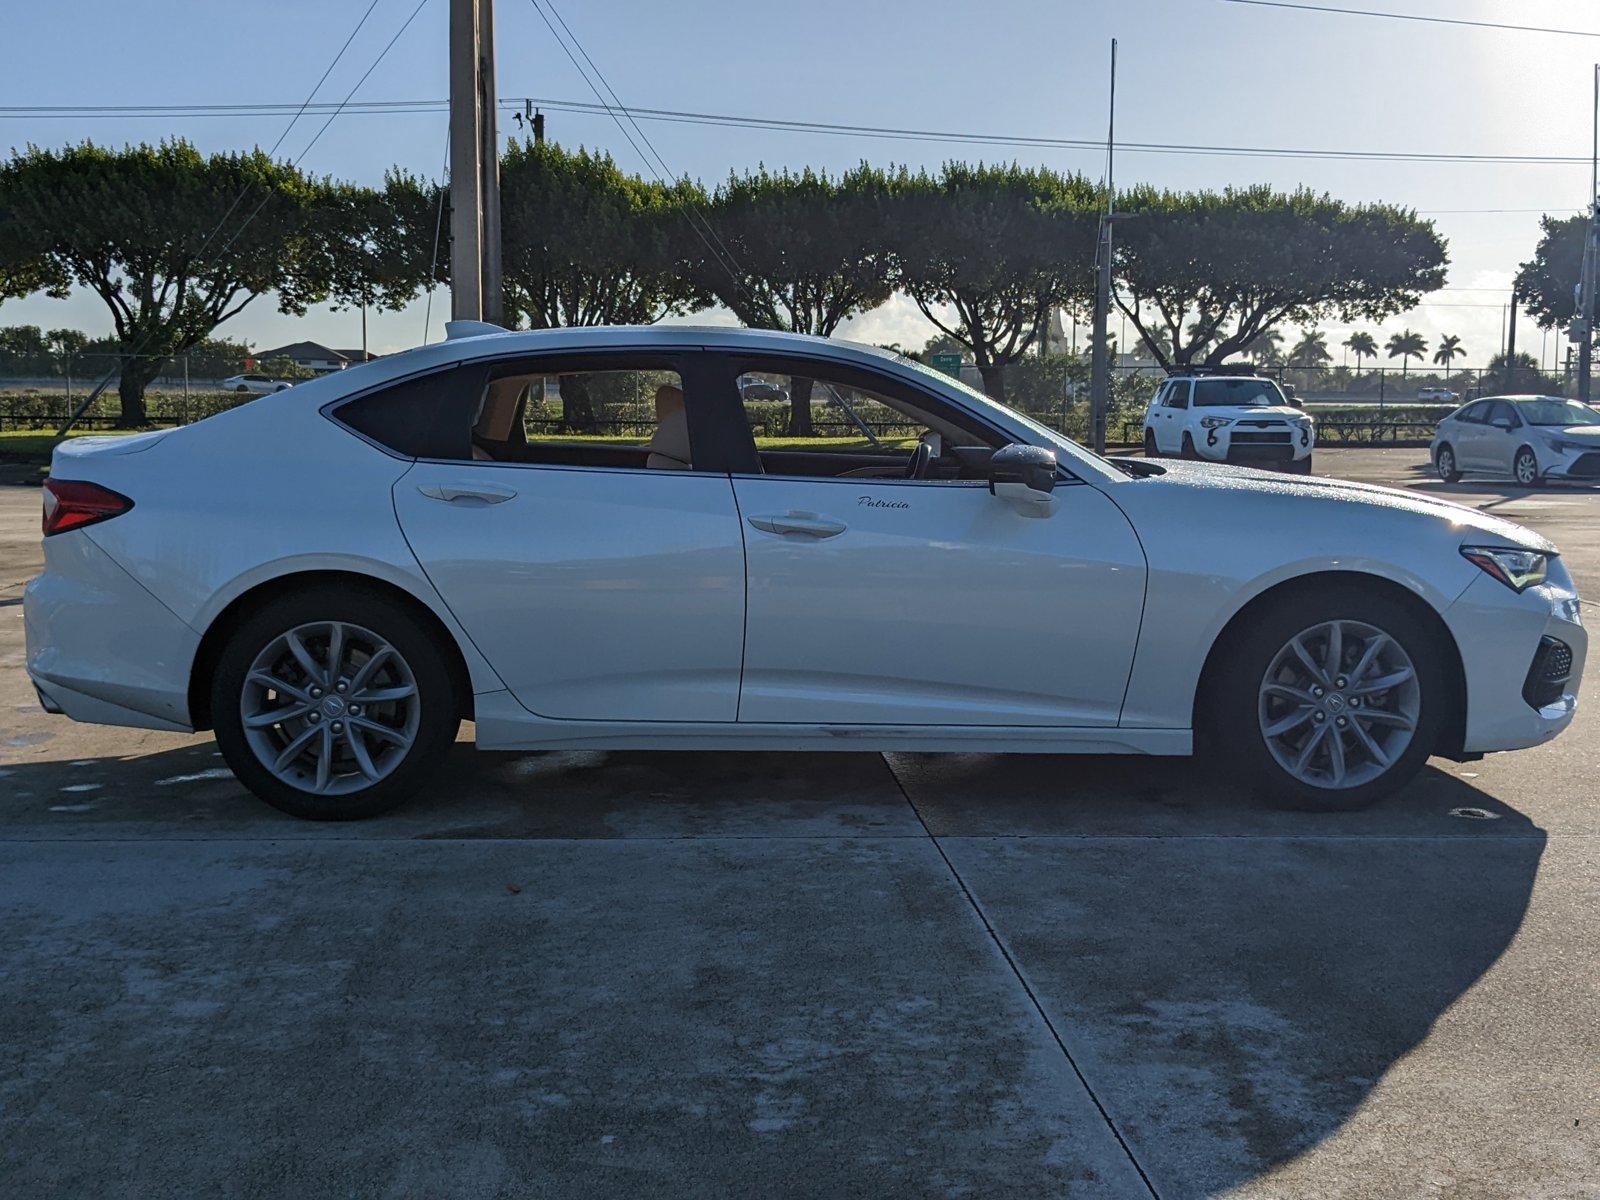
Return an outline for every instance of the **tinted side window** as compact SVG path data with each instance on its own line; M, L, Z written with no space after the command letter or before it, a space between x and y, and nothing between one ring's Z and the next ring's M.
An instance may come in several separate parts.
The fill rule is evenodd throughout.
M1169 407L1186 410L1189 406L1191 383L1187 381L1177 381L1172 384L1166 402Z
M1481 424L1483 420L1483 415L1487 406L1482 403L1475 403L1466 406L1456 412L1455 419L1464 423Z
M471 457L470 427L483 390L485 371L483 365L465 365L417 377L365 394L334 409L336 419L375 442L404 457L458 459Z
M1506 401L1495 401L1490 404L1484 418L1489 424L1515 427L1517 422L1511 406Z

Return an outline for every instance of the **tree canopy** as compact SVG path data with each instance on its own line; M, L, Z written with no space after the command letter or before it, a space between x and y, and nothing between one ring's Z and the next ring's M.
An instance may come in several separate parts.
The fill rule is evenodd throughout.
M948 163L937 176L900 170L885 181L885 229L896 282L930 322L971 351L990 395L1004 398L1003 367L1025 355L1046 325L1051 308L1081 303L1093 290L1092 268L1096 230L1096 186L1080 175L1062 175L1047 169Z
M697 188L685 183L670 188L623 173L608 155L528 140L511 143L501 160L502 254L507 315L534 328L651 323L670 313L686 311L702 294L679 268L691 233L685 208L706 203Z
M1409 210L1380 204L1353 205L1304 189L1285 194L1265 186L1185 193L1138 187L1120 198L1114 264L1121 307L1162 365L1217 364L1251 344L1264 332L1285 321L1307 324L1320 319L1381 319L1414 305L1422 293L1443 286L1447 258L1445 245L1432 225Z
M1585 214L1563 218L1546 215L1541 218L1542 235L1536 247L1533 259L1521 265L1515 283L1515 291L1539 326L1546 328L1571 323L1577 315L1575 290L1581 275L1584 242L1589 221Z
M123 361L120 376L121 424L144 423L144 390L170 356L190 349L263 292L276 291L283 312L299 314L329 294L328 250L315 242L343 224L328 221L320 208L331 187L259 152L204 156L186 141L170 141L115 150L85 143L53 151L31 147L0 167L0 208L23 237L41 245L52 270L97 294L109 309Z

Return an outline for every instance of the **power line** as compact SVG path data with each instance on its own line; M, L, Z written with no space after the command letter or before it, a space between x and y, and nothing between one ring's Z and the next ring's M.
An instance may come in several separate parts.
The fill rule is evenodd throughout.
M866 138L1104 152L1103 138L1065 138L1015 134L819 122L780 118L628 106L622 109L637 129L637 120ZM1441 162L1523 165L1588 165L1591 157L1580 155L1398 151L1119 141L1118 150L1143 154L1357 161ZM295 107L281 104L231 105L194 104L183 105L115 106L0 106L0 118L66 119L272 115ZM526 101L555 111L604 116L620 123L616 105L547 97L501 98L497 103L503 110L520 110ZM447 112L445 100L354 101L339 110L347 115ZM313 104L307 111L326 111L329 106Z
M1288 0L1222 0L1227 3L1349 15L1355 15L1427 23L1594 38L1600 38L1600 31L1587 31L1425 15L1347 8L1316 4L1292 2Z

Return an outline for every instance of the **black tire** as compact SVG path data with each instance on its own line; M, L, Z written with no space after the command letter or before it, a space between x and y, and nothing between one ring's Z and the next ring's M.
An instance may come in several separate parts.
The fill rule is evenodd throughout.
M1462 478L1453 447L1448 443L1442 443L1435 452L1434 463L1436 473L1443 482L1454 484Z
M1309 454L1306 458L1299 460L1291 460L1284 466L1287 473L1306 475L1312 474L1313 462L1313 457Z
M1518 449L1513 460L1513 476L1518 486L1537 487L1542 483L1542 477L1535 452L1529 447L1525 445ZM1526 472L1527 478L1523 478Z
M218 745L229 767L246 787L273 807L297 817L315 820L352 820L375 816L392 810L423 785L442 760L458 733L460 705L443 647L437 645L437 635L401 604L373 589L321 584L271 599L246 614L223 646L212 682L211 708ZM247 675L257 656L276 638L301 625L333 620L370 630L400 653L415 680L419 713L416 733L402 760L384 778L362 789L338 795L322 795L295 786L275 776L259 758L246 737L241 702Z
M1181 452L1181 459L1192 461L1199 461L1200 457L1190 433L1186 431L1182 435Z
M250 388L246 385L242 384L233 389L236 394L246 394L250 392Z
M1213 659L1212 675L1203 682L1197 733L1198 748L1220 770L1243 771L1252 790L1274 806L1306 811L1348 811L1366 808L1403 787L1417 774L1439 742L1449 714L1450 685L1445 656L1455 652L1429 623L1401 600L1356 584L1342 583L1312 593L1302 592L1254 616ZM1420 709L1411 742L1385 772L1358 786L1340 789L1307 784L1279 764L1269 749L1258 718L1259 690L1276 654L1293 638L1319 623L1335 620L1360 621L1382 630L1402 646L1415 668L1420 692Z
M1160 458L1160 453L1155 438L1153 430L1147 427L1144 431L1143 440L1143 454L1148 459Z

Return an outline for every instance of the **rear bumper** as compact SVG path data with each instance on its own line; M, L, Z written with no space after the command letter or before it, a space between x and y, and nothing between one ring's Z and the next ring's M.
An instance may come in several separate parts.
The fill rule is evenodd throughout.
M1558 558L1552 569L1550 581L1519 595L1486 576L1475 580L1444 614L1462 655L1466 689L1466 718L1462 750L1469 754L1518 749L1541 744L1564 731L1575 715L1587 648L1587 635L1580 618L1578 596ZM1530 671L1542 657L1542 644L1547 637L1563 644L1571 654L1571 666L1564 682L1547 694L1535 695L1530 689Z
M46 538L46 568L24 591L24 617L27 671L47 711L60 712L78 721L174 731L189 731L188 681L200 637L110 558L83 529Z

